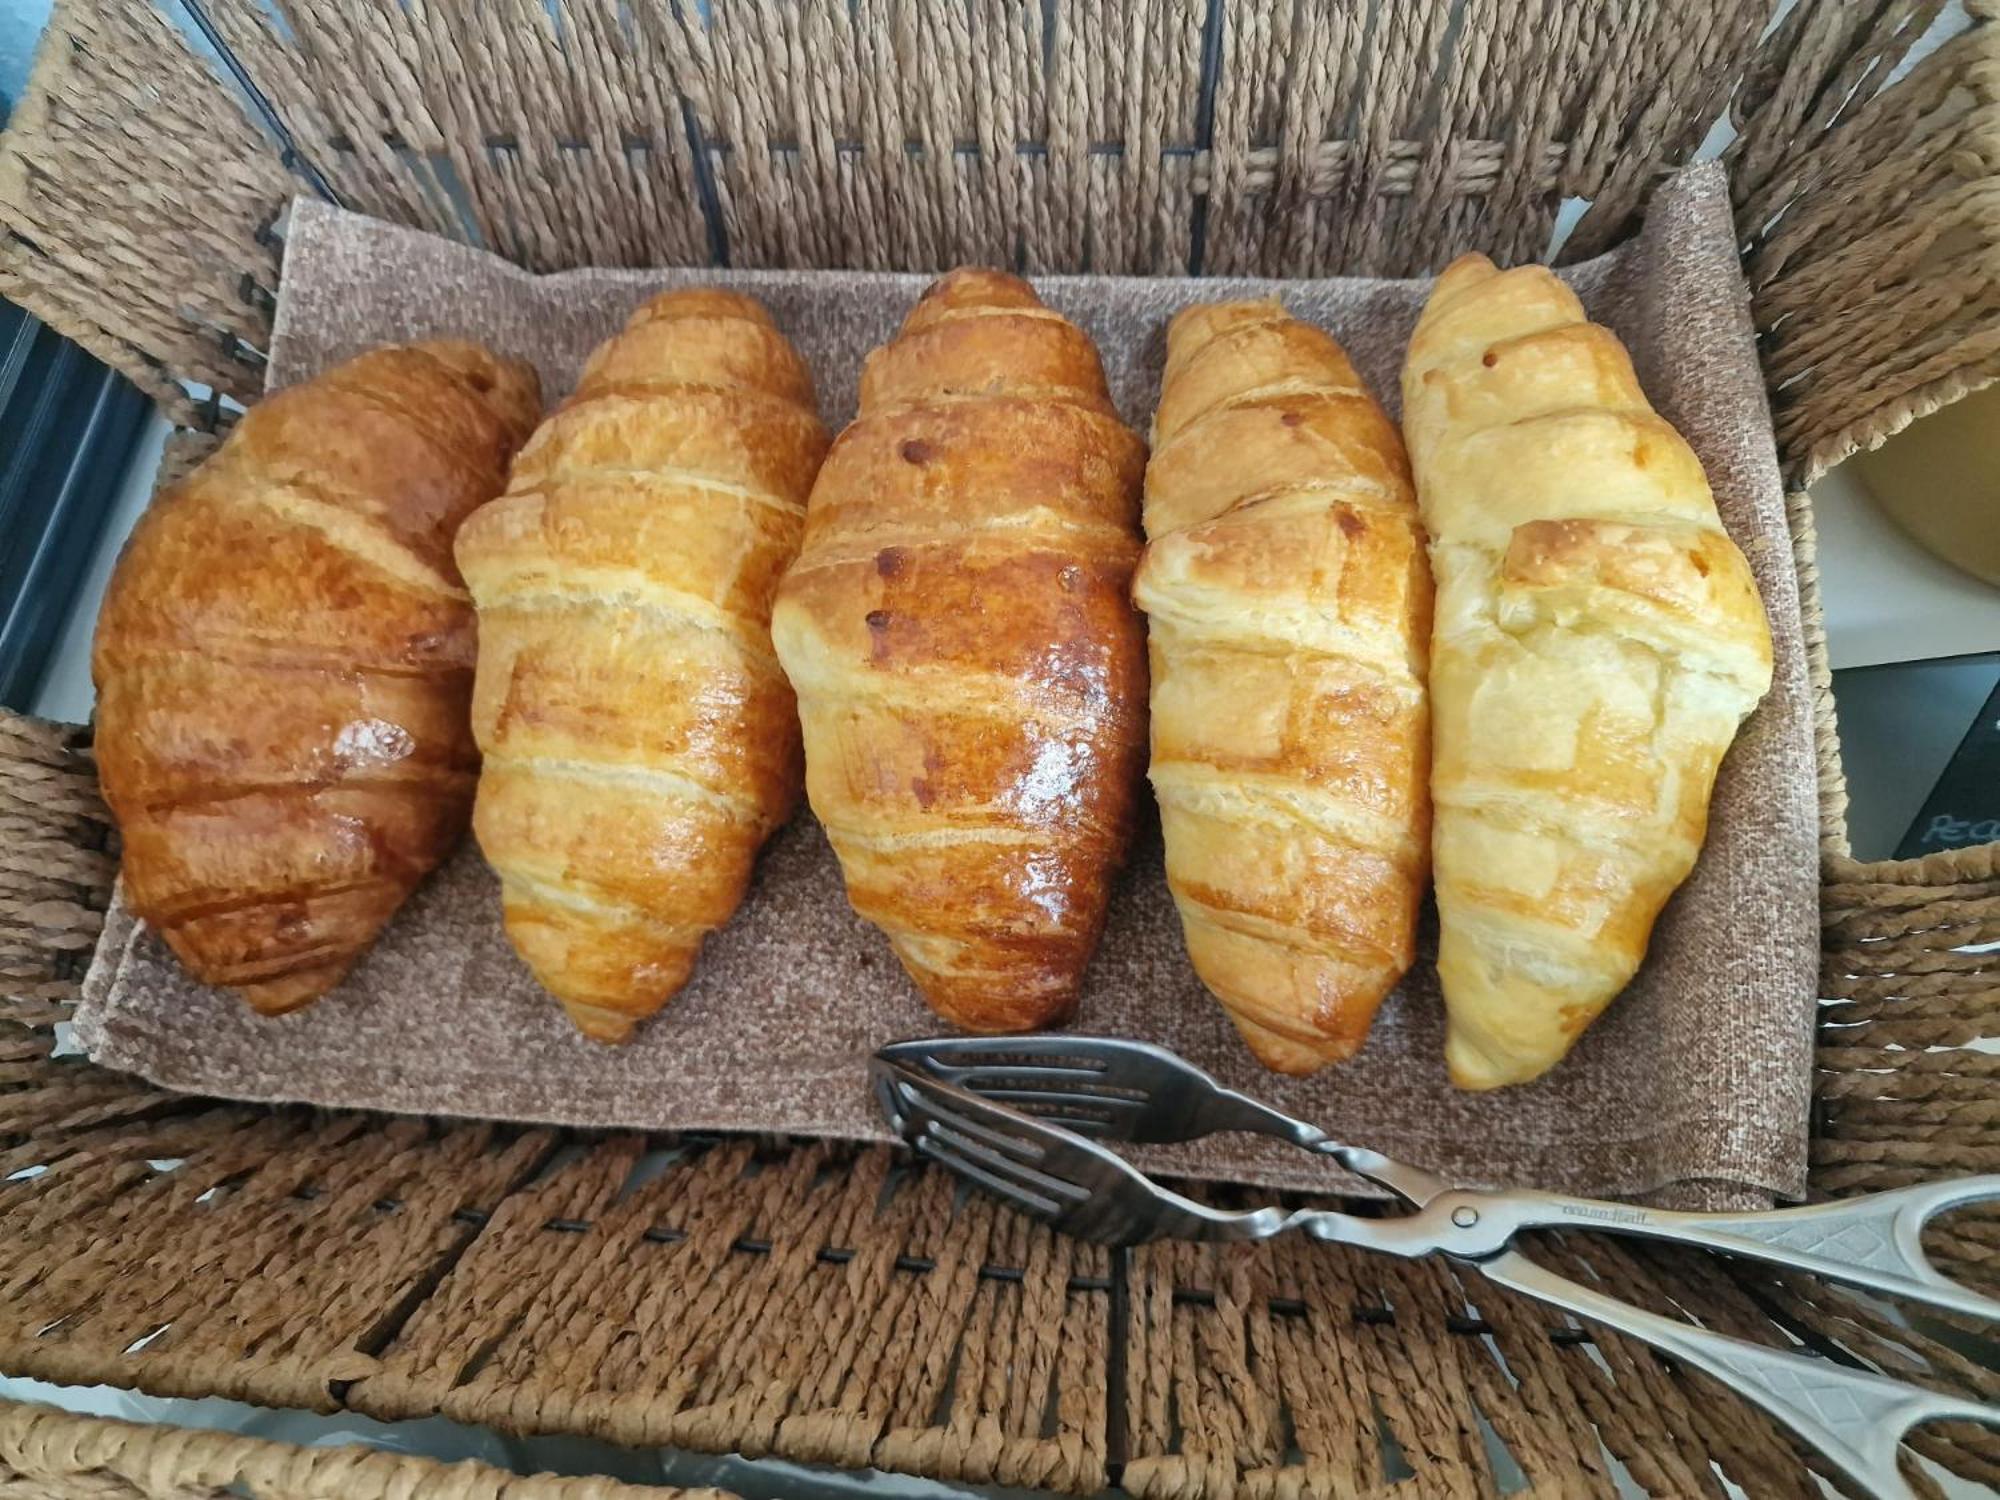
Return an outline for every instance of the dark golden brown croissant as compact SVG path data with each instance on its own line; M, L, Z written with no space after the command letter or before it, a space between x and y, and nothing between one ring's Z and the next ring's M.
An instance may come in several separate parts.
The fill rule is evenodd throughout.
M1152 668L1152 781L1161 808L1169 880L1195 968L1267 1067L1300 1074L1354 1053L1382 1000L1409 966L1428 855L1428 712L1423 688L1432 592L1402 441L1335 341L1268 301L1190 307L1173 320L1146 492L1147 549L1134 592L1149 618Z
M1145 733L1142 626L1126 595L1139 547L1134 525L1145 447L1116 417L1094 345L1015 276L958 270L936 284L864 368L859 417L836 441L812 493L803 552L779 591L773 639L800 701L811 803L841 860L855 910L880 927L935 1011L980 1032L1031 1029L1067 1015L1102 928L1111 876L1125 846Z
M1487 1088L1530 1080L1554 1065L1639 968L1657 914L1697 860L1716 771L1740 724L1769 687L1773 665L1768 625L1749 564L1724 531L1700 463L1681 435L1650 408L1617 336L1587 320L1574 294L1541 266L1501 270L1480 255L1461 258L1441 275L1414 333L1404 373L1404 423L1430 541L1439 598L1431 677L1436 742L1434 855L1441 931L1439 973L1449 1014L1447 1062L1460 1087Z
M312 1001L339 981L410 892L463 834L478 766L468 721L476 627L450 548L459 521L501 488L509 458L540 412L534 372L468 344L434 343L374 350L266 399L246 414L219 451L149 508L120 558L99 619L93 667L98 693L96 744L103 786L124 838L123 880L128 900L201 981L236 987L256 1010L276 1014Z
M755 300L721 290L688 290L656 296L592 357L576 394L540 428L516 461L508 490L463 526L456 553L478 604L481 637L473 722L485 758L474 825L484 853L502 878L507 932L519 952L584 1033L620 1042L684 986L704 938L742 902L757 850L797 801L800 755L796 706L769 643L771 596L798 547L808 491L827 443L806 366Z

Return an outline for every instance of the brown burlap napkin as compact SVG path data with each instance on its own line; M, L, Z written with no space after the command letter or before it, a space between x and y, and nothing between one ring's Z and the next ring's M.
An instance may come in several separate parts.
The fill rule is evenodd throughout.
M1280 1080L1257 1069L1186 963L1150 807L1115 900L1077 1026L1154 1040L1348 1138L1469 1180L1724 1203L1803 1189L1817 931L1815 772L1801 622L1778 471L1721 171L1700 168L1662 187L1639 240L1567 273L1594 313L1629 343L1646 389L1706 464L1727 524L1754 564L1776 636L1776 684L1723 767L1701 865L1660 921L1644 972L1562 1066L1536 1085L1480 1096L1454 1092L1440 1062L1440 1005L1428 956L1384 1008L1362 1056L1309 1080ZM151 932L115 903L75 1025L93 1058L176 1089L231 1097L603 1126L717 1128L868 1138L883 1131L863 1081L866 1055L885 1040L938 1031L880 937L851 914L831 851L804 812L766 850L746 906L708 945L693 984L623 1051L582 1041L513 955L500 926L495 885L471 841L419 891L340 990L300 1015L260 1020L230 996L190 982ZM536 363L551 401L571 388L585 355L645 296L665 286L717 281L761 296L813 366L830 425L851 415L862 354L887 338L928 277L853 273L587 270L537 278L468 247L302 201L293 210L269 384L291 384L372 344L437 336L471 337ZM1097 338L1120 409L1143 432L1151 420L1168 316L1192 300L1278 292L1293 311L1332 330L1393 410L1400 358L1426 288L1422 282L1335 280L1296 283L1079 277L1041 280L1043 295ZM1320 1162L1267 1144L1226 1136L1175 1151L1170 1165L1194 1175L1306 1188L1331 1182Z

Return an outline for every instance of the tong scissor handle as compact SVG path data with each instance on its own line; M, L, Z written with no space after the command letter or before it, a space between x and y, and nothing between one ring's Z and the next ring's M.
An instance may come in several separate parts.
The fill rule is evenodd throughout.
M1448 1192L1432 1199L1421 1218L1440 1227L1439 1248L1472 1257L1501 1248L1521 1229L1552 1227L1644 1236L1759 1260L1999 1324L2000 1302L1950 1280L1932 1267L1921 1247L1922 1226L1939 1212L1966 1204L2000 1199L2000 1175L1990 1174L1947 1180L1800 1207L1737 1213L1683 1213L1539 1192Z
M2000 1408L1945 1395L1823 1359L1756 1344L1638 1308L1540 1266L1517 1251L1508 1250L1475 1263L1490 1281L1621 1331L1710 1375L1791 1429L1868 1495L1881 1500L1915 1500L1897 1465L1897 1447L1910 1428L1929 1421L1965 1420L2000 1430Z

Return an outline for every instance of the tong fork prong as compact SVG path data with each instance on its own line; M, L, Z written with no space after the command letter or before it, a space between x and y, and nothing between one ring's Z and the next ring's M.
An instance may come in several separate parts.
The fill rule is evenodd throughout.
M1094 1093L1072 1093L1044 1087L1009 1087L1022 1080L1017 1072L983 1073L969 1069L965 1074L954 1076L951 1081L984 1099L1003 1104L1057 1126L1093 1137L1116 1141L1133 1141L1132 1126L1146 1102L1117 1096Z
M1066 1209L1089 1199L1087 1190L1038 1172L954 1129L934 1123L912 1143L916 1151L1000 1196L1046 1218L1062 1215Z
M1144 1102L1114 1096L1064 1093L1045 1089L1017 1089L1002 1087L980 1087L975 1082L961 1085L989 1100L1007 1105L1072 1130L1113 1139L1128 1139L1127 1123L1134 1114L1145 1107Z
M952 1037L899 1042L883 1049L879 1056L914 1067L988 1098L1001 1099L1061 1124L1105 1139L1146 1143L1180 1142L1227 1130L1271 1135L1322 1153L1333 1149L1324 1132L1233 1090L1168 1050L1143 1043L1063 1033L992 1038Z
M974 1180L1016 1206L1063 1224L1092 1197L1092 1187L1066 1175L1060 1142L1035 1128L1033 1121L918 1072L878 1061L878 1089L892 1100L899 1129L914 1150Z
M1104 1083L1104 1070L1099 1068L999 1061L979 1063L941 1063L932 1070L965 1087L974 1082L1013 1081L1050 1085L1065 1084L1087 1088ZM1095 1097L1094 1090L1081 1097Z
M1150 1144L1188 1141L1224 1131L1265 1135L1336 1160L1350 1171L1387 1187L1420 1208L1451 1186L1431 1172L1367 1150L1341 1145L1315 1126L1229 1087L1164 1047L1121 1039L1063 1033L998 1038L954 1037L894 1043L877 1054L1096 1139Z
M935 1095L938 1091L925 1089L925 1124L932 1131L950 1131L954 1136L968 1138L968 1143L1005 1154L1010 1164L1030 1165L1041 1162L1047 1154L1047 1145L982 1121L978 1116L979 1112L953 1108Z
M1289 1215L1275 1207L1240 1213L1209 1208L1158 1185L1111 1152L1072 1132L962 1089L915 1067L879 1054L872 1065L878 1094L894 1126L913 1149L982 1185L1016 1207L1040 1216L1075 1236L1119 1245L1166 1237L1209 1240L1261 1239L1288 1227Z

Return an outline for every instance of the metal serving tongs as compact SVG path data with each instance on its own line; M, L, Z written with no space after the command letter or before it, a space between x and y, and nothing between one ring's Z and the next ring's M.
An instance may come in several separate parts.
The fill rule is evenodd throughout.
M2000 1407L1946 1396L1873 1373L1736 1339L1642 1309L1544 1268L1509 1246L1516 1232L1533 1227L1575 1228L1656 1238L1752 1258L1999 1323L2000 1303L1947 1280L1926 1262L1918 1237L1926 1220L1947 1208L2000 1197L2000 1175L1969 1177L1799 1208L1743 1213L1683 1213L1525 1190L1485 1191L1460 1188L1428 1171L1329 1138L1323 1131L1228 1087L1165 1049L1116 1039L1051 1035L910 1041L882 1048L871 1067L878 1098L893 1127L917 1151L1075 1237L1123 1245L1162 1239L1253 1242L1288 1232L1405 1257L1442 1253L1472 1263L1488 1280L1626 1333L1709 1374L1781 1421L1870 1495L1914 1499L1897 1466L1897 1446L1910 1427L1935 1420L1967 1420L2000 1429ZM1266 1134L1327 1157L1396 1193L1416 1211L1381 1219L1325 1210L1222 1210L1195 1202L1154 1182L1097 1141L1177 1142L1224 1131Z

